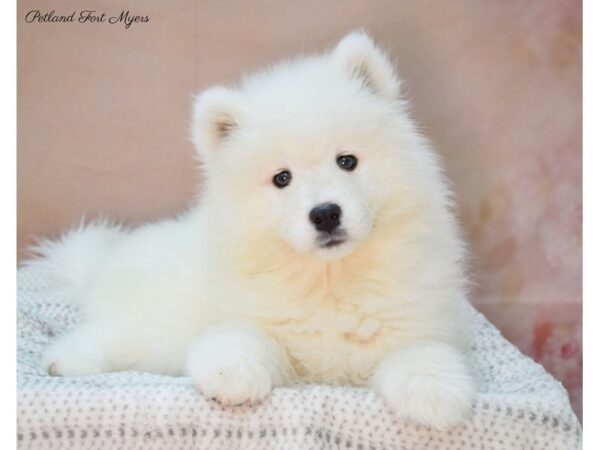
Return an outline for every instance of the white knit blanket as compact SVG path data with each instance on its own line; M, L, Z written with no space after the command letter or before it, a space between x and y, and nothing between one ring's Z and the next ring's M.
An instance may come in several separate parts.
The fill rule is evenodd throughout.
M474 310L470 354L479 382L479 392L473 407L472 417L464 424L448 432L439 432L420 425L398 423L375 394L366 389L311 385L276 389L265 402L257 406L223 407L199 394L187 377L172 377L132 371L71 378L49 377L40 366L40 352L51 339L74 325L78 319L76 311L49 292L44 281L20 269L18 279L18 443L22 449L186 449L371 449L438 450L447 449L545 449L568 450L581 448L581 428L571 408L565 389L540 366L519 352L480 314Z

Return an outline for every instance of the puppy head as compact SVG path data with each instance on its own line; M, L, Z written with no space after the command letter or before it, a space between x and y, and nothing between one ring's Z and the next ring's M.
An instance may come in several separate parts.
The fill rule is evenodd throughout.
M213 87L200 94L195 100L192 139L205 169L208 201L214 205L211 219L224 231L236 235L242 240L254 240L267 247L281 242L298 253L311 254L326 260L344 257L368 241L375 229L398 211L393 210L404 199L410 203L411 181L414 177L409 149L417 138L399 96L399 82L386 55L364 33L352 33L346 37L329 53L286 62L244 80L238 88Z

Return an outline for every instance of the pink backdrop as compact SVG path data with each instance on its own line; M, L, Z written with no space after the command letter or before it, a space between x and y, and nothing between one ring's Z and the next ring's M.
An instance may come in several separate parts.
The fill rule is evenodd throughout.
M106 214L135 224L179 211L191 198L198 181L186 135L191 93L204 86L236 80L242 70L252 69L283 56L326 48L353 28L364 27L393 55L419 120L444 157L458 197L461 219L472 250L473 302L524 352L541 363L567 386L576 412L581 415L581 8L580 0L511 1L441 0L308 0L301 2L186 0L174 2L148 2L143 0L80 2L76 0L19 0L18 5L18 255L34 235L54 234L83 215ZM26 23L23 17L33 8L64 15L86 8L117 15L124 9L151 19L134 25Z

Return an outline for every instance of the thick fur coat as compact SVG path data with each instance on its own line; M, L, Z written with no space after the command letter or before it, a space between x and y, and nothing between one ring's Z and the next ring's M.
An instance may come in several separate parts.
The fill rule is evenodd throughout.
M274 387L300 382L370 385L399 417L446 429L468 415L475 388L464 355L466 333L464 247L452 209L451 195L437 157L411 120L397 77L387 57L364 33L351 33L328 53L283 62L248 78L234 88L212 87L195 98L191 135L205 175L205 188L193 208L179 217L131 229L100 221L80 225L56 240L43 241L34 249L38 256L26 263L34 270L43 271L84 314L84 321L73 331L56 339L44 354L44 363L52 375L72 376L131 369L190 376L202 393L227 405L263 400Z

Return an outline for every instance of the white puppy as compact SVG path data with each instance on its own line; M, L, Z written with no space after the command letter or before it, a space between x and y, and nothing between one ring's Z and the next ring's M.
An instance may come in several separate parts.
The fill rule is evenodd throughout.
M100 221L73 229L56 241L43 241L36 249L39 257L26 264L52 278L66 297L82 309L85 319L76 329L54 341L43 355L50 374L72 376L131 369L190 376L202 393L227 405L261 401L276 387L299 381L372 386L398 416L443 429L459 423L469 412L475 389L464 355L466 322L465 303L464 247L452 210L451 194L435 153L417 130L399 93L399 82L387 57L364 33L352 33L326 54L288 61L246 79L236 88L212 87L195 99L192 136L206 176L205 189L196 205L182 216L130 230Z

